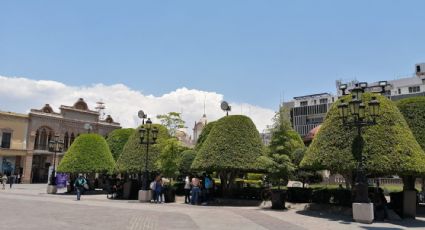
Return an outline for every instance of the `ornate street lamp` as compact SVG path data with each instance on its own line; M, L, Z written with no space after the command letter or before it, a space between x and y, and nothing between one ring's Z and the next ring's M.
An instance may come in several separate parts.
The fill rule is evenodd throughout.
M353 144L353 153L357 161L355 191L355 203L370 203L368 196L368 183L366 175L365 162L365 158L362 153L363 145L362 133L361 132L362 127L376 125L376 119L379 115L380 102L379 102L374 95L368 105L368 109L362 100L362 97L367 84L360 83L351 91L352 99L347 104L343 99L338 106L340 118L342 119L343 125L357 128L357 134ZM353 203L353 213L356 213ZM369 117L365 116L367 111ZM372 214L373 216L373 209Z
M149 117L146 122L146 125L140 129L139 128L140 138L140 144L145 144L146 146L145 170L144 174L144 178L142 188L144 190L149 190L148 176L149 176L148 168L149 152L149 145L155 144L157 139L157 137L159 130L155 127L152 128L152 122ZM150 135L152 135L152 138L150 138Z
M55 175L56 171L55 172L56 166L56 157L58 152L62 152L63 150L64 144L63 140L61 140L59 139L59 135L55 135L53 139L54 140L49 141L49 146L48 144L49 150L49 151L54 153L53 156L53 168L51 173L49 182L49 186L56 186L56 179ZM55 193L56 189L53 189L52 187L51 193Z
M340 117L344 126L353 127L357 128L357 133L352 148L353 154L357 162L355 188L354 186L355 196L353 206L353 216L356 221L370 223L373 221L373 204L370 204L368 193L368 188L367 173L365 167L365 157L362 152L363 148L362 127L376 125L376 119L379 115L379 108L380 104L374 95L369 102L367 108L362 99L364 91L367 87L368 84L358 83L355 88L351 90L351 101L347 103L342 99L338 107ZM367 112L369 116L365 116ZM367 215L363 212L369 213Z

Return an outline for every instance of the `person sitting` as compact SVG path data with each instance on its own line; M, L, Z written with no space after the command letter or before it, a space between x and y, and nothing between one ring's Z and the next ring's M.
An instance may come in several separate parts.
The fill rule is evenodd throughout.
M382 188L377 188L377 189L372 198L372 200L374 204L374 215L376 220L383 220L388 219L388 209L387 204L388 204L384 194Z

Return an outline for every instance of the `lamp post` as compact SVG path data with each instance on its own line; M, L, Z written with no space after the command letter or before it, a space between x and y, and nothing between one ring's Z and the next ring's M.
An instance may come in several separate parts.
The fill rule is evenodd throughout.
M368 108L363 102L362 97L367 84L365 83L358 83L351 91L351 100L347 104L343 99L338 106L340 118L341 118L344 126L354 127L358 130L352 147L354 156L357 161L355 187L355 198L354 202L356 203L369 205L370 202L368 196L368 184L365 166L365 158L362 153L363 145L362 132L362 128L368 126L376 125L376 119L379 115L380 102L373 96L371 101L368 102ZM353 205L353 214L356 220L355 212L356 213L354 203ZM372 221L373 219L373 205L372 207Z
M55 177L56 161L56 157L58 152L62 152L64 145L64 141L59 139L59 135L55 135L53 139L49 143L49 151L54 153L53 156L53 168L51 173L50 178L48 189L48 193L56 193L56 182Z
M146 145L146 152L145 165L144 178L142 186L142 190L149 190L148 179L149 174L148 170L149 152L149 146L156 143L157 135L159 130L155 127L152 128L152 121L148 118L145 125L140 129L139 128L140 138L140 144L145 145ZM152 135L151 139L150 135Z

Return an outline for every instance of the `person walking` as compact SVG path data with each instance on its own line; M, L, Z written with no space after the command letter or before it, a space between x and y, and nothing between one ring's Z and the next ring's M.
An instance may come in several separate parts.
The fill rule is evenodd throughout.
M194 205L199 203L200 187L200 181L197 177L193 177L195 178L192 178L192 191L191 204Z
M189 176L186 176L185 181L184 189L185 193L185 202L186 204L190 203L190 198L191 186L191 182Z
M77 193L77 200L80 200L81 196L82 192L83 194L84 189L88 187L87 182L87 181L83 176L82 174L79 174L78 178L75 180L74 185L75 188Z
M3 176L1 178L2 185L2 189L4 190L8 179L6 175L7 174L3 174Z
M162 194L163 185L162 182L162 178L159 176L157 176L155 186L155 202L158 203L163 203Z
M12 189L12 187L15 181L15 175L11 174L11 176L9 178L10 189Z

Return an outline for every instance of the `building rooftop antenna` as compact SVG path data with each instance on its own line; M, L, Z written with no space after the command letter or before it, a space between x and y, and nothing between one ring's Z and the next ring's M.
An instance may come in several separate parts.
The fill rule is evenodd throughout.
M105 115L104 111L106 108L104 101L103 103L102 100L98 100L100 101L96 102L96 108L95 106L96 111L100 114L99 115L100 120L103 120Z

